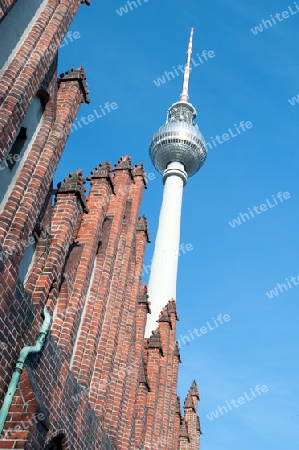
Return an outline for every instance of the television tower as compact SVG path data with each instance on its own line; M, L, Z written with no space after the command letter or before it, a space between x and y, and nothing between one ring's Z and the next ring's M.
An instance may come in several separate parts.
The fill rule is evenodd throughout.
M149 337L152 331L156 329L160 312L170 299L176 299L176 286L180 239L180 228L183 188L186 184L188 177L192 176L201 168L205 161L207 152L204 138L195 123L196 111L194 107L189 101L188 90L191 67L193 29L192 27L187 55L187 61L184 72L183 88L179 101L173 104L168 111L166 124L159 128L152 138L149 150L151 160L155 167L163 176L164 190L154 251L148 285L149 300L151 304L151 315L148 316L145 336Z

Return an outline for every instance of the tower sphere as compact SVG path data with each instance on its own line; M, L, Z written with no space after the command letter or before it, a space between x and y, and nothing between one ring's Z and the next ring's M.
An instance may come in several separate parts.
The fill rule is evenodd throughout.
M201 168L205 161L207 152L204 138L196 125L194 125L194 120L196 116L196 109L189 103L180 101L172 105L168 112L168 116L166 124L159 128L152 138L149 150L151 160L157 170L162 174L170 162L178 162L182 163L189 177L195 174Z

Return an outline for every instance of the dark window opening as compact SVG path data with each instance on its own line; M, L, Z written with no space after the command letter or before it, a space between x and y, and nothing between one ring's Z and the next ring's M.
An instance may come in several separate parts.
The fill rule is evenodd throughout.
M62 438L58 438L54 440L53 440L49 447L47 447L47 450L63 450L62 447Z
M24 253L19 266L18 275L19 279L25 284L26 283L32 267L35 255L35 253L37 242L37 238L35 234L33 234L28 240L28 241L25 248Z
M6 160L8 168L12 171L16 163L20 158L20 155L26 141L27 137L27 128L23 127L21 127L21 128L12 147L7 156Z

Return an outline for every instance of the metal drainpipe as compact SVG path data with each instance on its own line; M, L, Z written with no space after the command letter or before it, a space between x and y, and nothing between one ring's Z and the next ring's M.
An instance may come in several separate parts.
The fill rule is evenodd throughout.
M0 411L0 435L2 433L7 416L21 375L26 359L29 354L36 353L40 352L43 346L48 332L50 328L51 320L51 316L45 306L43 312L44 316L44 320L40 330L39 336L36 342L35 346L25 346L21 351L18 359L10 382L8 388L7 392L5 396L3 404Z

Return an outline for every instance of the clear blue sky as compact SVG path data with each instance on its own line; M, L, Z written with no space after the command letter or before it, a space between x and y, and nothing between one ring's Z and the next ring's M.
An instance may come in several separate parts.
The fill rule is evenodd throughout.
M165 120L167 109L180 95L182 80L180 76L158 87L152 82L179 64L184 64L190 27L195 26L194 53L213 50L216 56L193 69L190 90L190 101L197 107L199 127L208 142L243 121L251 121L253 127L210 150L206 163L199 173L188 182L184 194L181 243L192 244L193 249L180 257L178 287L179 335L203 326L219 314L230 314L230 321L182 346L179 389L182 401L193 379L197 380L201 396L199 411L203 432L201 450L229 449L234 450L297 449L299 444L298 347L298 322L299 286L294 286L271 299L265 294L283 282L299 275L298 253L299 247L298 221L299 201L298 172L299 104L292 105L287 101L299 93L299 76L298 44L299 12L254 35L250 30L272 15L288 10L289 5L296 11L295 3L282 0L263 1L215 0L208 2L193 0L140 0L141 6L120 16L115 11L126 4L124 0L93 1L90 7L82 6L70 29L80 33L80 38L62 47L59 63L61 72L75 66L85 66L91 93L91 105L82 105L79 117L89 115L107 102L116 102L119 108L71 134L54 182L62 180L69 172L82 168L86 175L99 163L108 159L113 165L121 155L130 154L134 163L144 162L147 172L155 172L148 157L148 146L152 135ZM162 181L157 173L145 193L141 212L147 215L152 238L154 242L162 193ZM258 385L267 385L267 392L212 421L206 415ZM290 192L290 198L248 219L233 228L227 222L270 200L280 192ZM145 263L149 264L154 246L152 242L147 251Z

